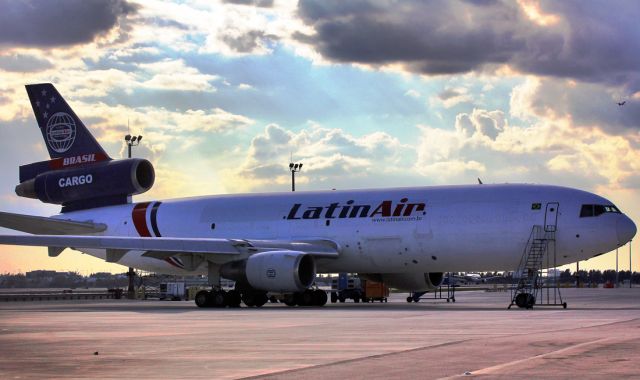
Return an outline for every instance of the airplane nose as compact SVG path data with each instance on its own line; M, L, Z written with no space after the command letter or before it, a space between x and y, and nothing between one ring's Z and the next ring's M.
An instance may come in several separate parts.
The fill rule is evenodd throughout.
M616 227L618 241L621 246L625 244L631 240L636 234L637 230L635 223L629 218L625 215L623 215L622 218L618 219Z

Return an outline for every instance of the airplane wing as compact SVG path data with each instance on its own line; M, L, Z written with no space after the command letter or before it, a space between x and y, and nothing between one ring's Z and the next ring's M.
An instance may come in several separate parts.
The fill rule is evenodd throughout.
M49 248L49 256L58 256L65 248L82 249L107 249L107 262L118 262L128 251L144 251L144 256L163 260L173 256L190 256L192 262L200 262L204 260L219 261L227 261L230 256L246 257L258 252L287 250L304 252L319 257L337 257L339 253L339 246L334 241L321 239L299 240L253 240L198 238L144 237L94 236L65 235L0 235L0 244L30 246L45 246Z
M80 221L65 220L46 217L9 213L7 212L0 212L0 227L3 227L32 234L39 235L49 234L54 235L78 235L98 233L104 231L108 228L105 224Z

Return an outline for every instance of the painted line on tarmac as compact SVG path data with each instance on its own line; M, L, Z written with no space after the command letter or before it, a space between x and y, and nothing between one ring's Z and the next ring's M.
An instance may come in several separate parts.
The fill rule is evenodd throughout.
M606 341L614 340L614 338L604 338L581 343L573 345L557 350L546 353L533 356L527 358L521 359L474 371L466 373L438 379L443 380L456 379L469 376L484 375L493 374L505 368L521 364L526 362L544 358L549 356L563 353L590 345L602 343Z

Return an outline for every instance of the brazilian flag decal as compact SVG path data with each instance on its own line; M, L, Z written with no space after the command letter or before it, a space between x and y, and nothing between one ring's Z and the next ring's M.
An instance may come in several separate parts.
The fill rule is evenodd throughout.
M534 210L541 210L541 203L532 203L531 209Z

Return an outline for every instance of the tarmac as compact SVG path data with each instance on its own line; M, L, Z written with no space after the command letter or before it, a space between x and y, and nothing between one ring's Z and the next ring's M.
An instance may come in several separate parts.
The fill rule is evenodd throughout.
M456 303L440 300L425 300L410 304L405 301L406 294L393 294L388 303L329 304L321 308L292 308L279 304L268 304L261 308L219 309L198 309L192 302L174 301L85 300L0 303L0 379L58 378L155 379L235 379L248 377L274 379L348 379L531 378L640 379L640 289L561 289L569 308L536 306L530 310L514 307L508 311L509 293L476 291L456 293Z

